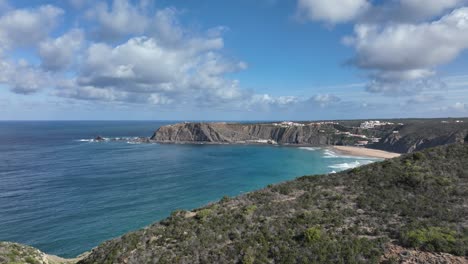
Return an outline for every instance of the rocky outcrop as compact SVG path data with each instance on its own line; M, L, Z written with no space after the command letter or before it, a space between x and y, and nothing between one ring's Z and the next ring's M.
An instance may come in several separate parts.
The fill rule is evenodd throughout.
M291 144L326 145L332 144L334 140L334 133L335 129L331 126L322 126L312 125L283 127L270 124L250 124L228 123L184 123L166 126L158 129L150 139L155 141L166 143L266 143Z

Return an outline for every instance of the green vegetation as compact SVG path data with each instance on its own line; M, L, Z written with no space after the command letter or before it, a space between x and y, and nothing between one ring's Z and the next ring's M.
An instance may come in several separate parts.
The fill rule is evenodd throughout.
M451 230L447 228L435 227L430 227L428 228L421 228L412 230L402 233L401 240L406 246L418 248L429 251L445 252L449 252L453 254L460 255L466 255L466 241L462 241L464 239L466 240L466 236L458 235L455 230Z
M304 237L308 243L312 243L317 242L321 240L323 236L322 232L323 232L321 228L319 227L313 227L306 229L304 232Z
M332 175L306 176L234 198L224 198L219 202L192 212L178 211L166 219L144 229L107 242L98 247L80 263L118 263L124 260L128 263L146 263L150 262L165 263L378 263L391 245L400 246L431 252L443 252L466 257L468 245L468 145L461 144L435 148ZM386 258L386 263L398 262L398 255Z

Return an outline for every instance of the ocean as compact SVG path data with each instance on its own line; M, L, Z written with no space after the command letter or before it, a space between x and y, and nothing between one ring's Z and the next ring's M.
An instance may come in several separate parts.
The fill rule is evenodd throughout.
M183 145L161 144L132 144L124 141L114 142L91 142L98 135L110 138L121 137L148 137L160 126L176 122L139 121L4 121L0 123L0 241L11 241L31 245L47 253L67 257L74 257L93 248L103 241L119 236L129 231L141 228L166 217L173 211L179 209L190 210L218 200L224 196L235 196L304 175L330 173L377 161L373 159L339 155L329 150L319 148L248 145Z

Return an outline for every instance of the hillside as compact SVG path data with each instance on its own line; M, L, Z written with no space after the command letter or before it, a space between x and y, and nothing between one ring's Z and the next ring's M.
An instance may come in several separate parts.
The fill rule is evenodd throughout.
M235 198L223 198L220 202L192 211L176 211L168 218L144 229L104 243L92 251L90 255L78 263L277 263L352 263L375 262L394 263L398 260L412 260L429 263L467 263L468 242L468 145L460 144L435 148L332 175L308 176L273 186Z
M361 124L367 120L338 121L286 123L183 123L165 126L158 129L151 137L151 141L162 143L210 143L233 144L271 144L320 146L335 145L354 145L362 141L369 142L365 147L400 153L409 153L431 147L454 143L462 143L468 140L468 119L399 119L397 120L381 120L386 124L368 128L362 128Z
M0 263L17 264L21 264L25 263L30 264L71 264L75 263L85 255L79 257L75 259L64 259L57 256L51 255L46 254L32 247L9 242L0 242Z

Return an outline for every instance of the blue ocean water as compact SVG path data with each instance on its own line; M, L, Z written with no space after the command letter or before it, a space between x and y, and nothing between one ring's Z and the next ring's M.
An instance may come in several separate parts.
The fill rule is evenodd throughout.
M88 142L99 134L106 137L126 137L149 136L160 126L174 122L134 121L51 121L29 122L0 122L0 241L12 241L31 245L48 253L68 257L73 257L91 249L106 240L143 227L168 216L171 211L178 209L192 209L217 200L225 195L233 196L304 175L328 173L375 161L371 159L337 155L326 149L265 146L223 145L188 145L132 144L124 142Z

